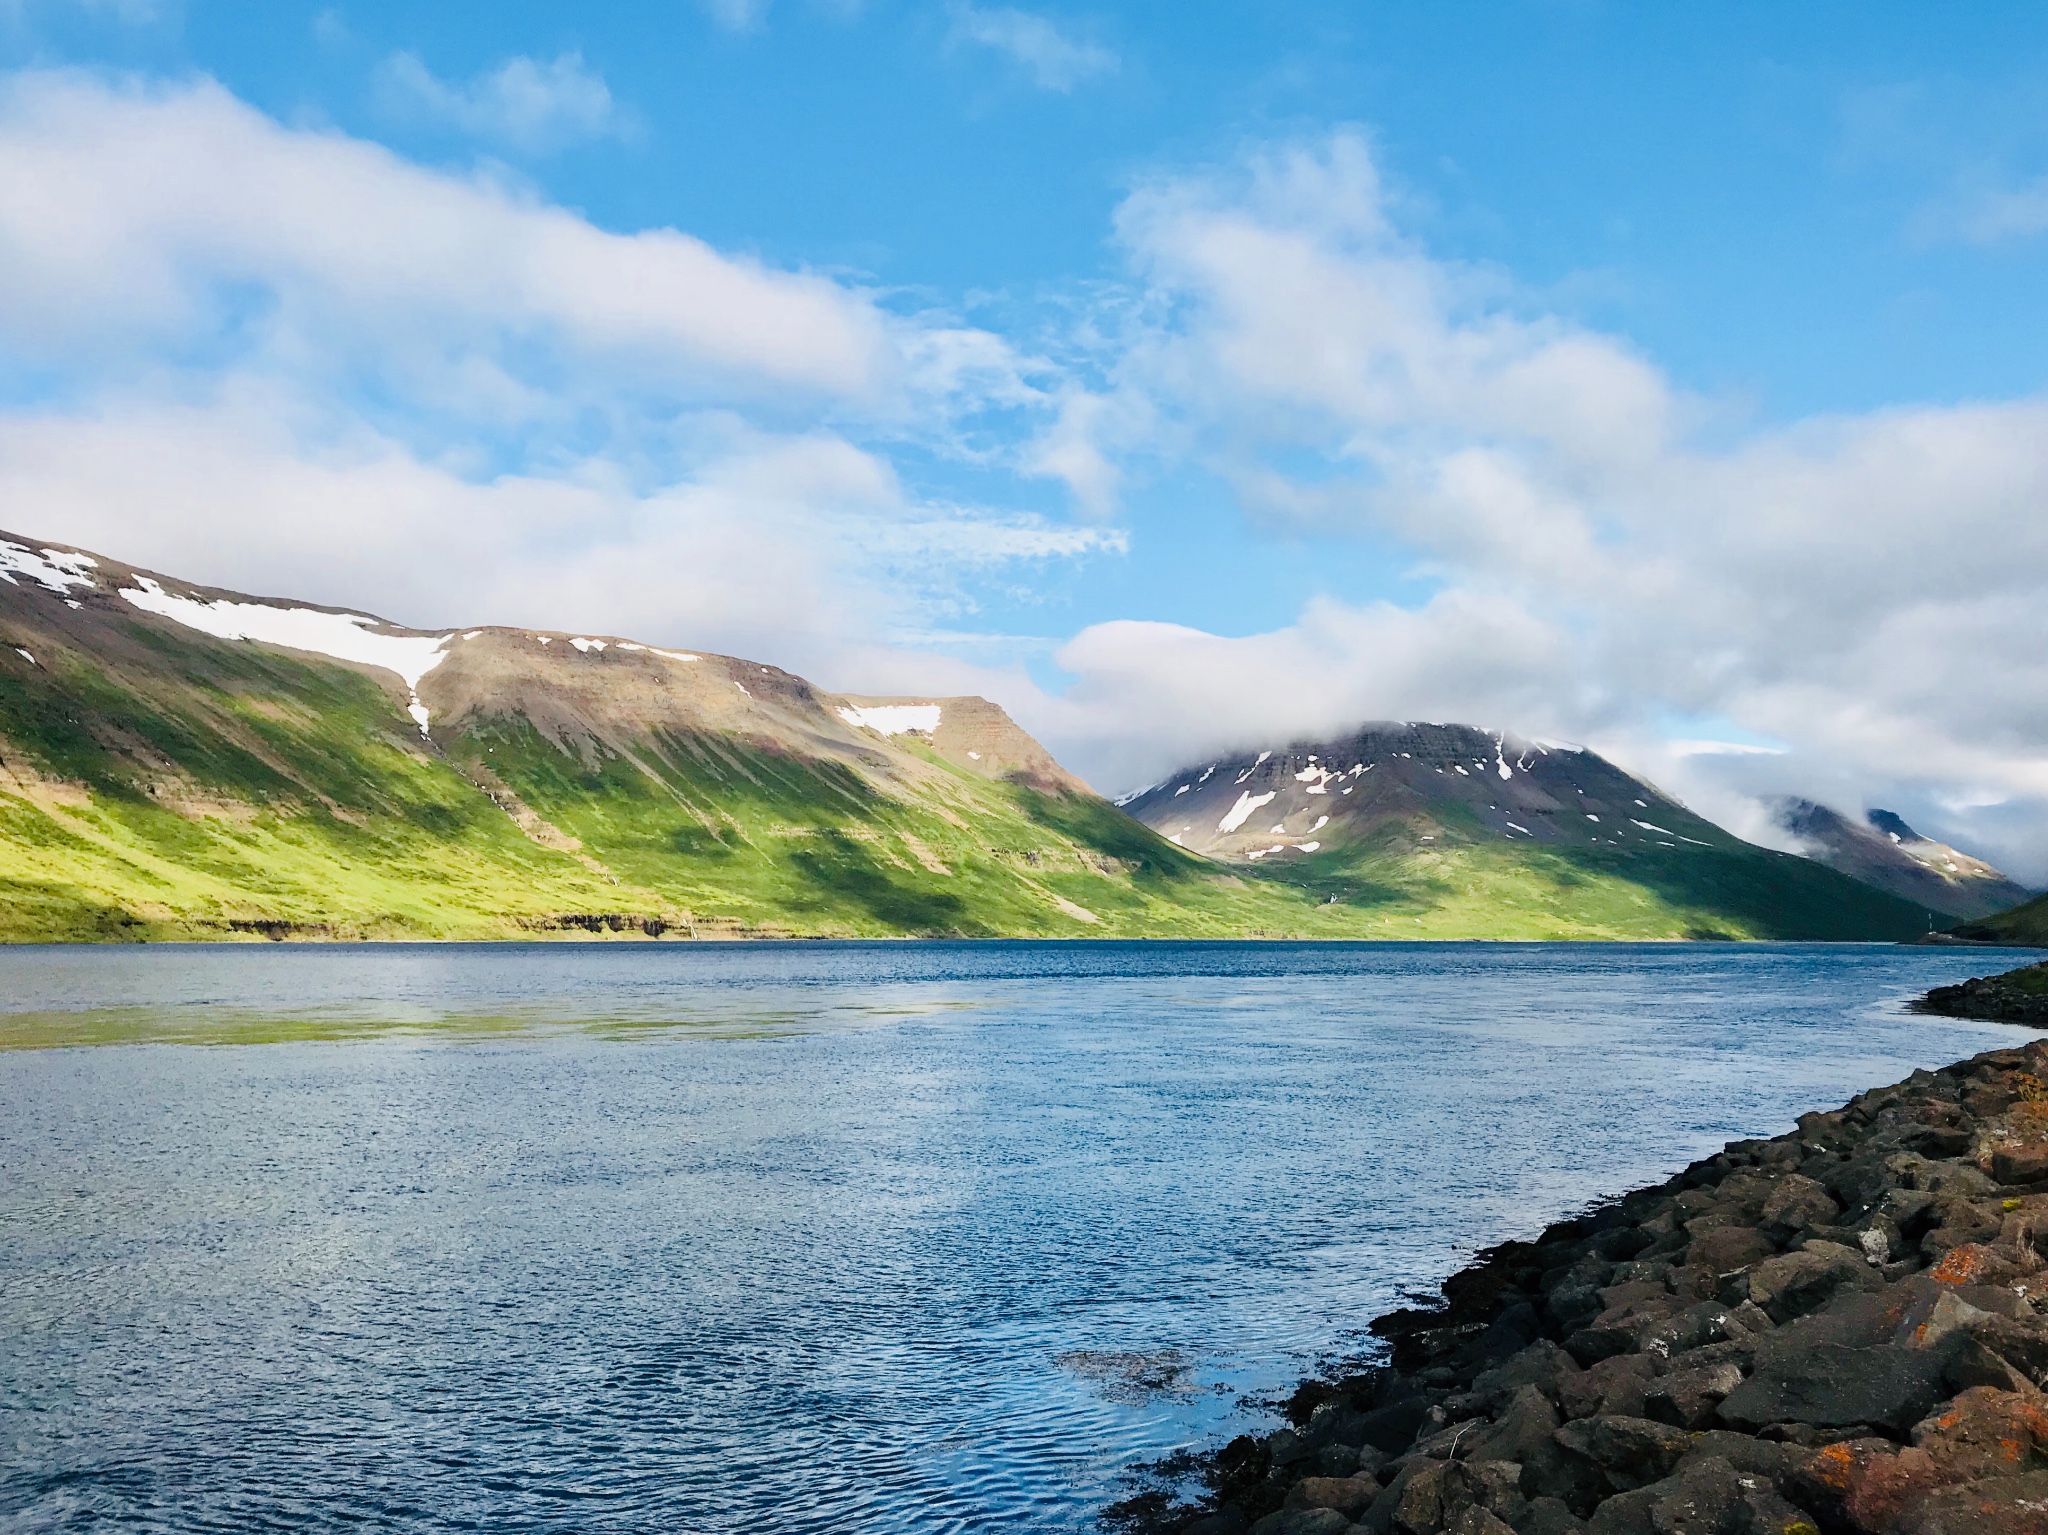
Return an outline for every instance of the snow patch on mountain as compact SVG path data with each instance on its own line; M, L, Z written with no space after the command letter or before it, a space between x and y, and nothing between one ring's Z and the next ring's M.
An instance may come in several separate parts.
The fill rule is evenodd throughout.
M1219 821L1218 830L1224 834L1237 831L1255 811L1276 798L1276 791L1254 796L1244 790L1233 806Z
M426 735L429 715L418 697L418 683L444 660L452 633L435 636L382 634L369 628L383 621L367 616L226 600L208 602L169 593L152 577L138 577L138 588L120 590L119 595L134 606L220 639L259 641L391 670L404 680L411 696L408 711Z
M93 588L96 582L88 569L97 563L91 556L48 548L38 552L10 541L0 541L0 579L17 586L16 575L24 575L51 591L61 594L74 587Z

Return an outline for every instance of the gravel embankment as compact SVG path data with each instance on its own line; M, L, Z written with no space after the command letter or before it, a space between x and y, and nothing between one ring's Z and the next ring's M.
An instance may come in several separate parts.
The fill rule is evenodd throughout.
M1386 1369L1300 1388L1278 1433L1235 1440L1211 1460L1208 1506L1145 1521L1187 1535L1509 1535L1818 1535L2048 1535L2048 1140L2048 1040L1986 1054L1861 1095L1842 1110L1804 1115L1795 1134L1732 1145L1660 1185L1486 1254L1446 1283L1440 1308L1396 1312L1373 1325L1392 1348Z

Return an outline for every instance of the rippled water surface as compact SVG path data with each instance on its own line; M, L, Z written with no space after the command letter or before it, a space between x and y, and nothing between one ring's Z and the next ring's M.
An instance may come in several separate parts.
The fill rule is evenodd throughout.
M0 1520L15 1530L1085 1531L1139 1463L1232 1434L1319 1358L1361 1349L1365 1322L1472 1251L1869 1086L2027 1034L1903 1015L1898 1003L1930 986L2020 962L1999 952L1808 946L846 944L0 950Z

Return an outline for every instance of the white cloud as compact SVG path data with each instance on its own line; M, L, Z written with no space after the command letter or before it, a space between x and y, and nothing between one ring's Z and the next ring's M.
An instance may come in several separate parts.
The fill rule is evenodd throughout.
M849 647L880 651L895 631L923 629L956 608L962 584L993 568L1119 550L1117 535L919 500L905 493L886 462L832 434L764 435L726 418L704 422L706 451L688 478L642 489L601 458L566 464L555 473L467 478L345 418L319 419L310 403L282 411L272 382L239 379L206 405L119 401L91 417L45 413L0 418L0 497L11 532L72 542L164 573L263 596L287 596L377 612L418 628L489 622L576 628L761 657L827 677Z
M1234 640L1148 625L1096 625L1060 653L1080 682L1043 721L1108 788L1144 780L1222 745L1266 745L1373 717L1459 719L1602 744L1761 835L1757 795L1787 790L1857 805L1894 804L1945 836L1987 847L2026 877L2048 877L2048 516L2048 400L1904 408L1748 432L1676 389L1627 343L1521 305L1499 276L1438 261L1401 232L1364 140L1343 135L1261 154L1226 172L1163 180L1132 195L1118 216L1145 318L1106 366L1112 379L1091 409L1069 401L1045 447L1070 463L1206 462L1260 518L1324 534L1396 534L1435 577L1441 593L1419 611L1313 603L1290 628ZM1685 753L1661 738L1657 720L1715 716L1789 748L1778 756Z
M1065 93L1086 80L1116 72L1121 65L1117 53L1101 45L1068 37L1050 18L1008 7L978 7L965 3L951 6L950 42L981 46L1007 55L1041 88Z
M1121 208L1116 225L1138 274L1171 305L1174 328L1155 333L1131 363L1150 392L1169 379L1180 396L1197 380L1208 397L1187 400L1191 409L1255 406L1262 438L1283 432L1382 469L1415 447L1454 443L1517 442L1605 465L1658 452L1673 429L1674 402L1663 378L1624 345L1545 316L1522 317L1493 302L1498 281L1435 261L1395 231L1369 147L1349 133L1315 146L1294 146L1257 157L1235 174L1164 182L1139 190Z
M1338 732L1368 720L1391 718L1452 719L1538 730L1551 720L1572 715L1573 660L1568 636L1513 602L1470 592L1451 592L1413 611L1384 603L1359 607L1319 598L1287 629L1230 639L1177 625L1129 620L1092 625L1057 652L1058 664L1079 679L1063 698L1022 706L1086 766L1096 782L1120 787L1149 780L1221 747L1276 748L1293 739Z
M268 354L290 367L366 372L437 407L479 389L490 403L563 399L581 408L581 386L642 390L681 399L773 391L889 408L908 377L902 330L864 294L811 274L777 270L670 229L614 234L511 185L426 169L341 134L283 127L206 80L167 87L48 72L13 75L0 90L0 302L0 341L39 363L80 368L197 345Z
M336 132L286 128L206 81L161 84L32 71L0 79L0 356L58 382L39 402L0 411L0 523L187 577L255 593L324 600L422 625L500 621L579 627L761 656L829 675L847 654L878 659L877 672L960 673L941 659L889 662L892 635L927 632L972 609L982 585L1039 565L1119 551L1120 534L955 502L904 487L888 453L963 454L951 421L1040 408L1029 359L953 318L890 314L871 294L815 274L775 269L670 229L617 234L501 180L433 171Z
M547 63L520 56L464 84L451 84L436 77L416 53L401 52L385 60L375 73L375 89L385 107L395 115L440 121L465 133L534 153L619 134L623 124L605 80L587 67L579 53L566 53Z

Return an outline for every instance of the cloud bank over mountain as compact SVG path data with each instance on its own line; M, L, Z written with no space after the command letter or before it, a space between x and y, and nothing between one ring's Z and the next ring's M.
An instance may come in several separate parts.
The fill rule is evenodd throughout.
M229 585L372 609L406 622L586 626L769 659L847 689L986 692L1105 790L1125 789L1201 753L1389 717L1457 720L1585 741L1759 838L1773 835L1756 796L1789 792L1851 808L1880 803L2032 880L2048 879L2047 401L1930 403L1760 427L1729 402L1692 393L1634 346L1551 310L1504 273L1434 256L1358 131L1313 136L1136 183L1113 220L1121 277L1011 308L1014 324L971 324L935 298L718 247L681 229L607 230L497 167L434 169L332 128L281 123L211 82L28 70L0 84L0 323L8 401L0 411L0 491L21 528ZM1058 570L1151 556L1128 508L1181 481L1218 485L1265 536L1383 541L1421 578L1416 601L1318 596L1285 625L1239 634L1131 617L1036 635L1069 681L973 660L982 604ZM597 77L557 72L553 132L608 132L615 110ZM457 118L518 107L488 74L433 98Z
M1060 658L1078 676L1075 729L1138 776L1234 730L1241 741L1367 717L1467 719L1586 739L1698 797L1736 824L1770 835L1743 796L1796 782L1835 801L1925 804L2040 876L2048 867L2040 811L2048 795L2048 672L2040 640L2048 599L2048 401L1909 407L1756 431L1716 402L1689 396L1626 343L1530 308L1500 275L1438 262L1399 229L1363 138L1341 135L1259 153L1227 171L1158 181L1126 201L1117 227L1145 301L1104 388L1084 405L1093 431L1067 454L1115 465L1192 456L1235 487L1248 514L1280 529L1392 534L1436 580L1437 593L1418 607L1315 602L1287 629L1229 640L1158 624L1100 624L1074 637ZM1781 753L1699 753L1672 721L1706 720L1783 746ZM1148 749L1178 731L1177 751Z
M16 192L0 208L0 330L25 400L0 415L0 493L41 531L168 565L181 558L221 584L306 594L409 616L489 612L515 622L598 625L808 661L953 610L961 583L999 567L1121 548L1118 531L921 498L903 486L886 450L949 443L957 413L1027 405L1037 393L1001 338L888 311L857 286L719 251L673 229L616 235L507 181L426 169L358 139L281 125L206 82L165 85L30 73L0 92L0 174Z

